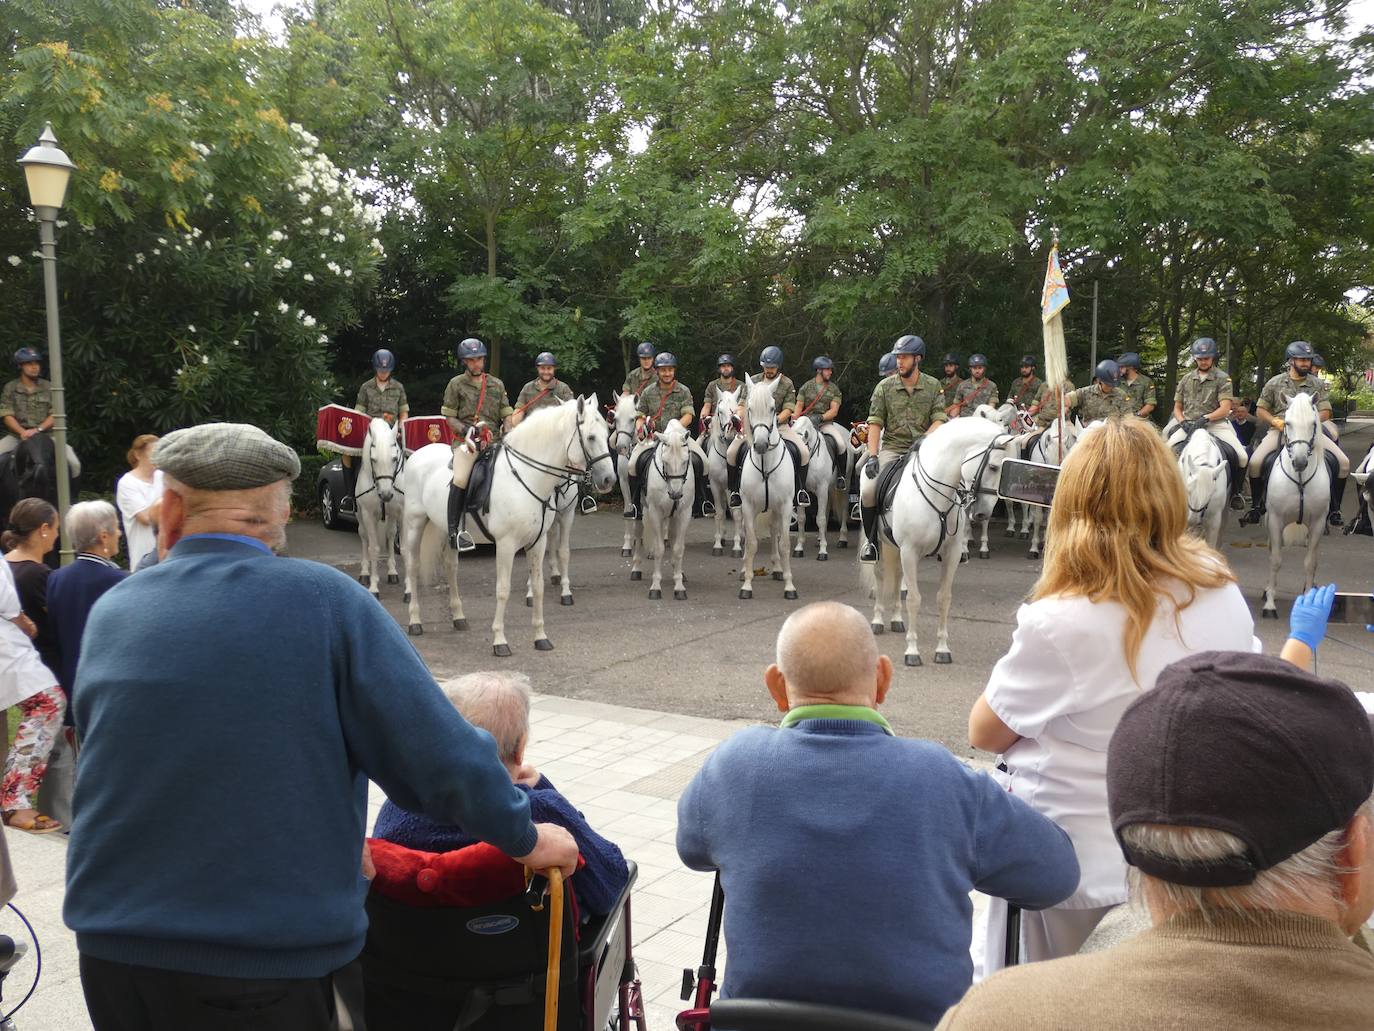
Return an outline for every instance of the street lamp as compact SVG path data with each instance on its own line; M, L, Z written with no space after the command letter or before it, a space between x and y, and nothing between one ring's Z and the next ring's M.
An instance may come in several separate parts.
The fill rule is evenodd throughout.
M60 561L64 566L72 561L73 553L66 517L70 506L70 485L68 471L65 403L61 354L56 268L56 221L64 203L71 174L77 167L58 146L51 124L47 122L38 142L18 161L24 168L31 202L39 223L41 256L43 261L47 320L47 331L53 407L53 433L61 539Z

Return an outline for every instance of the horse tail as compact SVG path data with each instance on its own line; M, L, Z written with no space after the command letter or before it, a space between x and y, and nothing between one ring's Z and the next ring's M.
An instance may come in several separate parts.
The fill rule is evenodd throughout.
M445 562L450 560L446 553L447 533L434 522L427 519L420 543L419 549L417 575L422 586L433 586L441 581L445 574Z

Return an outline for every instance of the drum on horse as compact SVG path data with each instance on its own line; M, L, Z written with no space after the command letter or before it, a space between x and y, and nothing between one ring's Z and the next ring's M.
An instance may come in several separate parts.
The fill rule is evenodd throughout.
M1057 419L1048 426L1031 445L1027 454L1028 460L1058 467L1084 430L1074 419ZM1023 510L1030 509L1030 522L1029 545L1027 555L1028 559L1037 559L1041 557L1047 525L1047 510L1039 506L1022 505Z
M754 559L758 549L758 518L764 514L768 517L772 548L771 573L773 579L784 581L784 599L795 601L798 597L791 573L790 527L794 514L796 489L792 458L778 427L773 389L752 390L749 376L744 376L741 382L748 444L742 467L740 485L741 506L736 518L742 526L745 538L739 599L753 598Z
M643 490L644 517L641 549L637 549L632 562L632 579L640 579L641 550L653 561L653 571L648 597L655 601L662 598L662 561L665 551L671 550L675 600L685 600L687 595L682 567L683 557L696 491L696 476L691 460L687 431L678 420L673 420L661 431L653 434L656 445L650 452Z
M1185 486L1188 509L1188 529L1215 549L1218 541L1224 514L1228 509L1229 483L1229 464L1216 438L1205 429L1196 429L1189 437L1179 457L1178 462Z
M485 467L486 483L479 482L476 469L468 497L485 532L496 545L496 604L492 627L494 656L505 657L512 653L504 632L505 609L510 593L512 566L516 551L525 549L532 582L532 622L536 650L548 651L554 647L544 631L542 566L552 510L551 498L559 487L587 475L596 491L605 493L616 478L609 449L607 426L592 396L562 405L537 410L509 432L477 470ZM433 578L447 558L451 618L455 630L467 629L457 582L457 557L447 547L451 448L433 443L415 452L407 463L403 480L407 502L404 521L404 547L410 634L423 633L416 577Z
M617 396L615 404L608 407L607 411L611 418L610 444L618 482L623 501L626 520L621 553L622 558L631 558L642 531L642 524L635 518L631 506L631 496L629 458L636 445L637 398L633 393L624 393Z
M883 633L887 612L894 614L889 627L896 632L906 631L905 665L913 667L922 665L916 629L920 597L916 571L920 558L936 556L943 562L938 598L939 616L935 662L943 664L953 661L947 637L953 582L970 523L978 525L989 520L997 500L997 487L1003 460L1018 455L1023 439L1004 432L999 421L969 417L950 421L918 442L918 447L879 473L879 562L873 567L861 567L866 580L875 575L872 627L875 634ZM899 590L904 582L907 589L907 621L899 619Z
M401 430L388 424L384 418L374 418L370 422L358 461L359 465L354 495L358 529L362 551L362 561L359 580L377 598L380 594L380 566L385 556L387 584L398 584L394 547L404 510L404 494L399 484L405 463L405 454L399 435Z
M1326 528L1331 486L1331 474L1318 436L1321 432L1317 410L1310 396L1299 392L1289 403L1283 417L1284 424L1272 471L1266 487L1266 514L1270 555L1270 576L1262 599L1261 618L1277 618L1276 589L1285 546L1294 546L1305 539L1306 550L1304 591L1314 586L1320 541Z
M57 507L57 487L56 451L52 434L45 430L18 441L14 450L0 457L0 519L7 521L11 510L20 500L32 497L43 499ZM78 495L78 476L72 473L69 477L70 495L74 500Z
M802 438L811 456L807 469L806 486L815 503L817 531L817 561L828 561L827 535L829 514L832 510L837 513L839 526L839 547L847 547L847 491L837 488L837 472L834 456L819 427L810 415L794 419L793 427ZM801 557L804 553L805 526L804 513L800 513L794 556ZM841 476L847 477L850 454L846 453L840 456L846 467L839 472Z
M727 451L744 427L740 413L740 393L742 388L738 387L732 391L717 391L704 447L707 454L707 476L714 502L714 535L712 549L712 556L723 556L723 543L728 511L728 474ZM739 521L735 520L731 556L742 557Z

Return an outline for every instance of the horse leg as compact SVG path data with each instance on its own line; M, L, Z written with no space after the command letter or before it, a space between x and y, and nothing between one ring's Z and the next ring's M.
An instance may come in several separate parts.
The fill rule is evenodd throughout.
M496 569L497 575L495 608L492 625L493 641L493 655L497 657L509 657L512 653L504 632L504 615L510 592L512 569L516 549L512 538L505 536L497 539ZM542 615L542 578L541 576L539 598L540 608L535 608L535 612ZM542 547L539 551L539 557L542 562Z
M989 559L989 544L990 518L981 524L981 529L979 552L979 559Z
M785 504L775 519L775 534L779 541L778 551L784 585L784 600L796 600L798 596L792 577L790 539L790 528L792 509L792 504ZM805 513L801 511L798 515L799 523L798 534L800 539L804 534L804 521Z
M1036 507L1031 517L1031 528L1029 534L1029 546L1027 557L1031 559L1037 559L1041 557L1041 552L1045 520L1042 508Z
M1313 516L1310 524L1307 529L1306 553L1304 566L1305 570L1305 583L1304 590L1309 590L1315 585L1321 537L1329 530L1325 517L1325 507Z
M939 614L935 660L936 664L947 664L953 662L948 640L948 621L952 598L953 584L958 565L947 558L943 565L937 599Z
M631 564L630 581L638 581L642 579L642 562L644 554L646 535L644 530L647 514L641 513L642 518L631 521L631 528L628 536L629 548L628 554L631 558Z
M386 557L387 571L387 584L396 584L399 580L396 564L396 550L393 545L396 539L398 526L398 518L394 507L382 525L383 538L380 544Z
M886 629L886 612L889 606L888 601L889 595L895 596L902 577L897 554L892 547L880 541L879 546L879 557L873 568L874 581L872 594L874 602L873 612L870 622L874 635L882 635ZM894 599L892 607L896 604Z
M558 579L554 582L558 583L561 589L560 604L566 606L574 605L569 569L570 563L570 553L571 529L576 513L576 508L572 507L556 521L558 527L557 546Z
M374 567L375 562L370 530L371 519L361 511L357 511L357 530L360 542L361 554L360 572L358 578L360 583L368 588L375 598L379 595L379 590L377 586Z
M421 539L428 522L428 517L421 507L416 517L407 516L403 521L403 549L405 561L405 584L403 601L408 603L408 632L412 635L420 635L423 631L417 582L417 571L420 566Z
M833 491L831 498L831 506L837 514L838 531L837 548L848 549L848 525L847 498L845 492Z
M672 539L673 559L674 593L674 600L686 600L687 594L683 570L683 562L690 516L690 509L684 512L680 511L675 520L671 535Z
M547 636L544 615L544 583L542 573L547 543L547 537L541 537L531 546L525 550L531 574L535 581L535 588L533 602L532 625L535 649L541 651L550 651L554 646Z
M663 541L663 528L657 500L648 498L646 493L644 523L644 547L647 555L652 561L652 575L648 597L652 600L657 600L662 598L661 581L661 563L665 548Z
M827 485L816 493L817 527L817 561L828 561L828 548L827 535L832 489Z
M627 519L622 545L621 558L631 558L634 549L636 528L638 524L636 520ZM630 504L631 493L629 488L628 465L628 455L619 464L619 484L624 504L627 509Z
M897 549L897 561L900 565L901 576L907 585L906 610L906 645L904 655L904 664L909 667L918 667L923 665L919 649L917 626L920 598L920 593L917 581L917 564L920 556L915 548L909 545ZM957 564L952 559L954 553L947 554L944 565L946 577ZM894 611L898 603L894 600Z
M1270 575L1263 597L1261 612L1261 618L1279 618L1276 603L1276 592L1278 575L1282 564L1283 534L1283 519L1270 507L1267 515L1269 534L1270 562Z
M744 539L741 571L742 579L738 595L739 599L749 599L753 597L752 586L754 571L754 562L758 547L757 528L751 500L746 497L743 504L738 511L738 517L743 526Z

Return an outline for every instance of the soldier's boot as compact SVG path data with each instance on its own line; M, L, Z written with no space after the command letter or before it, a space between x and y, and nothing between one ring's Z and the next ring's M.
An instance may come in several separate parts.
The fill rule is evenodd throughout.
M346 494L344 498L340 499L339 505L340 511L352 513L357 511L356 500L357 469L348 459L352 456L343 456L341 463Z
M1240 526L1257 525L1265 513L1265 501L1262 477L1250 476L1251 508L1240 520Z
M698 455L692 454L691 459L695 472L696 494L700 501L700 510L702 517L711 517L715 515L715 509L710 488L709 480L702 462Z
M643 485L640 477L632 475L629 480L631 493L630 511L633 517L642 520L643 514L642 506L643 492Z
M808 507L813 501L805 486L807 471L807 465L803 464L799 454L793 453L794 481L797 487L796 494L796 506L801 509Z
M739 493L741 484L742 472L741 459L737 456L734 462L727 464L727 478L728 498L727 503L730 508L739 508L743 504Z
M459 553L469 552L475 549L475 542L465 529L465 516L467 488L450 483L447 514L450 546Z
M1331 484L1331 497L1328 518L1329 525L1338 527L1344 525L1342 515L1340 510L1347 482L1346 478L1338 478Z
M879 554L877 539L878 529L878 509L876 505L869 505L860 503L860 516L863 532L864 542L858 556L859 562L865 564L873 564L877 562Z

